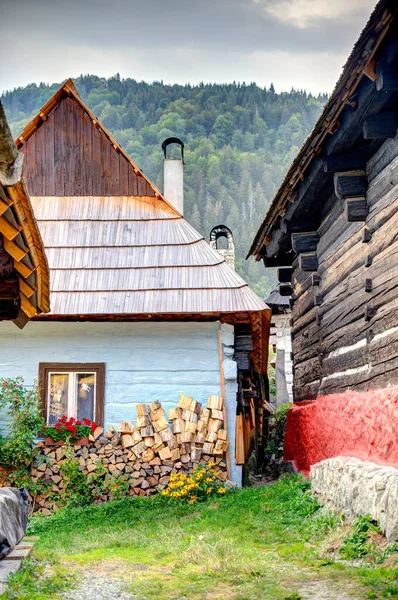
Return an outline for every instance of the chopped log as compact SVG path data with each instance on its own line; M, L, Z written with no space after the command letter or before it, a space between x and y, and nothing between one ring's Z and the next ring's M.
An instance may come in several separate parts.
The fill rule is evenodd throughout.
M224 416L223 411L221 410L213 409L211 413L212 420L213 419L223 420Z
M154 452L151 448L147 448L149 449L144 450L141 456L142 460L143 460L146 462L148 462L154 459L155 458L155 454Z
M367 178L365 172L359 170L357 171L336 172L334 175L334 182L335 194L339 199L343 199L351 197L361 197L366 194L368 187Z
M172 459L172 454L169 448L167 446L159 450L159 455L162 460Z
M209 409L213 409L222 410L223 406L223 401L221 396L217 396L209 395L208 397L207 408Z
M211 418L209 421L208 426L208 431L211 432L217 432L222 426L222 420L215 419Z
M380 113L370 116L364 121L363 130L363 135L364 139L386 139L395 137L398 127L398 114L394 112L383 112L385 113Z
M124 449L129 448L135 445L136 443L133 438L130 434L126 434L122 436L121 440L122 446Z
M318 268L318 258L316 252L311 252L309 253L304 253L299 255L299 267L304 271L316 271Z
M133 433L134 429L134 423L130 421L126 422L119 422L118 425L118 432L122 434L126 434L129 433L129 434Z
M186 409L190 410L191 404L193 400L193 398L192 397L181 394L179 397L178 403L178 407L183 408L181 409Z
M160 432L163 429L167 427L168 427L168 421L165 416L161 417L153 423L153 426L156 432Z
M203 453L210 454L212 454L214 449L214 445L213 443L205 442L203 446Z

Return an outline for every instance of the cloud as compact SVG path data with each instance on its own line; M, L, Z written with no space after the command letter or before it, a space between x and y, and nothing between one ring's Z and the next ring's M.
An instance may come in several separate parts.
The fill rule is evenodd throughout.
M280 21L292 23L290 24L301 29L317 27L324 21L353 22L363 17L365 10L371 11L375 5L375 0L276 0L250 0L256 5L260 7L266 13Z
M288 89L292 86L318 91L331 91L338 73L367 19L373 0L111 0L14 0L3 2L0 26L0 42L5 60L0 63L0 90L34 81L57 82L68 76L89 73L108 76L120 71L121 75L150 81L156 79L171 82L181 82L246 80L268 85L272 80L278 89Z

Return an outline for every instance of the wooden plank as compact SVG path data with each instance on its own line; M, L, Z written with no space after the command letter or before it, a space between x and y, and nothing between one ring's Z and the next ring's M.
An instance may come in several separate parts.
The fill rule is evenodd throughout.
M14 259L14 267L18 273L20 273L25 279L29 277L33 272L33 270L28 267L22 262L18 261Z
M55 177L55 133L54 129L55 125L55 112L53 112L42 127L45 134L45 169L46 167L45 176L45 191L46 195L51 196L56 194Z
M14 239L19 233L20 229L13 226L5 217L1 216L0 217L0 231L6 239L10 241Z
M55 187L55 194L58 196L65 196L65 141L64 118L64 104L62 101L55 110L53 114L54 116L54 165Z
M83 112L80 106L74 101L73 106L74 139L73 142L73 153L75 164L75 170L74 193L76 195L85 195L84 182L84 151Z
M137 195L140 196L144 196L148 195L147 192L147 187L145 178L141 175L138 175L138 186Z
M35 139L35 163L36 167L35 180L35 191L36 195L41 195L46 193L46 157L47 159L46 150L46 140L45 127L41 125L36 131L34 135Z
M65 132L65 177L65 195L70 196L74 195L75 183L75 168L74 143L74 137L73 100L66 98L63 100L64 110L64 119L63 124Z
M112 145L110 149L110 157L109 192L111 194L116 194L114 195L120 194L120 167L119 154Z
M130 165L129 164L128 173L128 194L132 196L137 196L138 194L138 178L132 166Z
M7 252L17 261L21 261L23 257L27 255L27 250L25 249L20 248L14 241L9 241L11 240L4 239L4 247Z
M110 195L110 156L111 146L109 141L105 135L101 135L101 191L103 196Z
M92 172L92 185L93 195L98 196L104 195L102 194L101 159L102 161L101 152L102 143L101 141L104 136L96 127L93 127L92 132L93 153Z
M129 166L126 160L123 155L119 152L119 188L120 194L125 196L129 195L129 177L128 179L129 171Z
M20 277L19 280L20 288L27 298L30 298L36 291L36 289L31 287L25 280Z
M21 290L21 308L26 315L30 318L31 318L36 314L37 310L36 308L24 294Z
M86 195L93 195L93 130L94 128L92 122L84 112L83 117L83 172L82 174L84 183L83 188Z
M236 459L236 465L243 465L245 461L245 456L244 435L243 418L244 418L242 414L236 416L236 453L235 451Z

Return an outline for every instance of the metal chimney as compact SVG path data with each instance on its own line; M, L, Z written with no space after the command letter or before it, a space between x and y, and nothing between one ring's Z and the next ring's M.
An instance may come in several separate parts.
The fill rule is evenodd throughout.
M183 185L184 146L184 143L178 138L172 137L166 139L162 144L162 148L164 155L164 196L177 211L182 215L184 206ZM166 149L169 144L178 144L181 149L181 159L167 159L167 154Z

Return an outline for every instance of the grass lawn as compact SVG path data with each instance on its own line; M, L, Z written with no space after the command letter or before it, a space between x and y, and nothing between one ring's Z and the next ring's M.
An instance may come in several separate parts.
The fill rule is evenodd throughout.
M161 498L136 498L95 506L65 509L51 517L31 519L30 534L41 536L35 547L35 558L43 567L28 564L2 598L10 600L14 598L36 600L59 597L62 587L73 587L86 572L94 577L98 574L123 580L136 600L229 599L233 600L270 599L296 600L311 598L318 600L343 600L351 598L398 598L398 576L394 554L383 562L380 553L373 555L373 562L340 560L337 548L352 530L337 517L323 511L309 493L309 484L296 475L265 487L239 490L199 505L190 506L177 502L166 502Z

